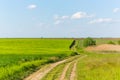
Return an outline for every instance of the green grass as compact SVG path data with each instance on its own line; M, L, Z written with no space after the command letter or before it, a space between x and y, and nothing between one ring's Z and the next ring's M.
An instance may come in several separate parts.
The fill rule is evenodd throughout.
M69 50L69 45L71 44L72 40L70 39L14 39L10 38L12 39L0 39L0 80L20 80L22 79L29 74L39 68L44 64L45 64L57 61L65 58L71 55L72 51Z
M76 71L77 76L77 80L120 80L120 52L111 51L99 52L87 52L82 49L84 49L83 44L83 39L79 39L81 40L78 40L78 44L79 42L78 47L79 45L78 51L82 54L84 54L88 56L83 59L79 60L78 64L77 65L77 73ZM107 39L108 38L104 39L100 38L101 39L96 39L95 38L96 42L97 45L106 44L110 41L115 42L113 43L118 44L118 42L120 39L116 38L118 39L109 39L111 38Z
M59 80L59 78L61 74L62 70L63 71L65 64L60 64L62 65L59 65L56 67L45 76L42 80Z
M116 44L118 44L118 42L120 39L120 38L97 38L93 39L96 40L96 44L98 45L103 44L109 44L107 43L111 41L114 42ZM79 49L84 48L83 45L83 40L85 39L77 39L77 43L78 45L77 46Z
M116 53L102 54L92 53L87 52L83 53L89 55L85 58L81 60L80 59L77 65L77 80L120 80L120 54Z
M45 64L58 61L70 56L71 56L72 51L69 50L69 47L72 41L72 39L30 39L14 39L10 38L12 39L0 39L0 80L21 80L25 77L29 75L31 73L35 71L41 67ZM83 39L79 39L81 40L77 40L77 50L83 55L88 55L86 58L82 59L80 59L77 65L77 80L120 80L120 56L119 52L108 52L106 53L108 54L100 54L101 52L97 52L99 53L93 52L86 52L82 49L84 49L83 44ZM46 80L54 79L58 79L64 67L67 63L63 64L60 64L62 65L56 67L52 72L47 74ZM116 43L117 45L117 41L120 39L96 39L97 45L102 44L109 43L107 42L112 41ZM72 69L73 65L71 64L68 70L66 75L66 79L69 79L69 76ZM101 53L105 53L107 52L105 52L103 52Z
M69 67L66 73L66 77L65 78L66 80L70 80L70 76L73 68L74 62L72 62Z

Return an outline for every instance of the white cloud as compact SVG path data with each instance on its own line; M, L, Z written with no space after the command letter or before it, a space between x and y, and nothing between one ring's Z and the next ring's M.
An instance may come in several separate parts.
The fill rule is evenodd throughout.
M30 9L34 9L37 8L37 5L33 4L30 5L26 8Z
M69 16L63 16L55 15L54 18L55 21L54 24L57 25L64 22L66 19L69 19Z
M61 19L68 19L70 17L68 16L62 16Z
M114 8L113 11L115 13L119 12L120 10L120 8Z
M57 20L59 19L59 15L54 15L54 19Z
M90 18L95 16L93 15L89 15L85 12L78 12L74 13L71 17L71 19L77 19L86 18Z
M63 16L55 15L54 18L55 20L59 20L68 19L70 17L68 16Z
M77 12L72 15L62 15L64 16L54 15L54 17L55 23L53 24L58 24L63 23L68 20L75 19L87 18L91 18L95 16L96 15L89 15L85 12Z
M57 22L56 20L54 24L57 25L61 23L60 19L59 21L58 19Z
M89 24L102 23L108 23L113 22L113 19L111 18L98 18L100 19L96 19L89 22Z

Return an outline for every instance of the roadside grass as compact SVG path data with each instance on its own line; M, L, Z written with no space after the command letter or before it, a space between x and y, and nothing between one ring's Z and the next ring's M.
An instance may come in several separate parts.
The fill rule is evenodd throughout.
M95 53L85 52L84 54L86 53L88 56L86 58L79 60L78 64L77 65L77 73L76 71L77 76L77 80L120 80L120 54L115 53L117 54L112 53L106 54L101 54Z

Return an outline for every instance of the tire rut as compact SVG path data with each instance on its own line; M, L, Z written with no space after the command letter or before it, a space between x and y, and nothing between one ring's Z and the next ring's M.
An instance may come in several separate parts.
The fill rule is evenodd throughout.
M60 61L52 64L47 68L43 70L42 69L42 68L36 72L32 74L28 77L23 80L40 80L49 72L55 67L60 64L65 62L67 60L62 60L64 61Z
M59 80L64 80L66 75L66 73L71 63L71 62L67 64L64 69L62 73L62 75L61 75Z
M73 67L69 78L70 80L74 80L76 76L76 69L77 61L80 59L84 58L86 55L84 56L76 56L72 57L72 60L71 58L65 59L65 60L50 64L47 66L43 67L39 70L36 72L35 72L26 78L22 80L41 80L50 72L56 67L61 64L65 63L65 67L64 68L62 73L61 71L61 74L59 78L59 80L65 80L66 75L67 71L69 68L70 64L74 63L73 64Z
M70 80L76 80L77 77L76 74L77 63L78 61L79 60L84 58L88 55L85 55L79 58L79 59L75 61L74 65L73 63L73 68L70 76Z

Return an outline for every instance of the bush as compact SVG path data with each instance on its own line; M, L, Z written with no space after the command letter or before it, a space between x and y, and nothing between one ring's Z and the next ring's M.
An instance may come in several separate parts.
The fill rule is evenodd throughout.
M53 56L55 57L50 57L47 62L48 63L53 63L60 60L61 59L57 56Z
M84 38L83 45L85 47L96 45L96 41L89 37L85 39Z
M118 42L119 46L120 44L120 39Z
M109 41L108 44L112 44L114 45L116 44L112 41Z
M72 52L71 55L72 56L78 55L80 54L76 52Z

